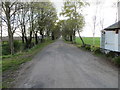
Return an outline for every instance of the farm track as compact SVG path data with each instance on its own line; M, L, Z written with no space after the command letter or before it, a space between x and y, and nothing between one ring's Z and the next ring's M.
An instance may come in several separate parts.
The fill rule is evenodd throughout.
M118 69L100 58L93 55L89 52L79 49L73 45L64 43L62 40L59 40L54 43L50 45L45 48L34 57L33 60L25 64L19 72L19 75L15 83L16 83L15 88L118 88Z

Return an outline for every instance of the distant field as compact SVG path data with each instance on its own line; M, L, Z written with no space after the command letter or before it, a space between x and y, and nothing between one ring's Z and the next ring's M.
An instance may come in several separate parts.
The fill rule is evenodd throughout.
M86 44L93 45L93 38L91 37L83 37L83 39L85 43ZM95 37L95 45L96 47L100 47L100 37ZM76 41L78 44L82 44L82 43L79 37L76 37Z

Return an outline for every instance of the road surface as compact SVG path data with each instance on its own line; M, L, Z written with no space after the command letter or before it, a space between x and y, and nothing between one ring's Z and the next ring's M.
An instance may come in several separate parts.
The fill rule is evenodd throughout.
M118 88L118 69L113 66L107 62L107 61L95 56L90 52L78 49L78 48L71 44L67 44L62 41L63 40L59 40L54 43L46 47L40 52L35 56L33 60L22 67L23 68L20 72L15 87L18 88Z

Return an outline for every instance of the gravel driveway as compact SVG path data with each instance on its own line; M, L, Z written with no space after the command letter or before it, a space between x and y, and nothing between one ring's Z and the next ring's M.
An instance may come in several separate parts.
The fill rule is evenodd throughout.
M57 40L56 42L51 44L46 47L33 58L33 60L27 63L22 68L17 79L17 81L15 87L18 88L118 88L118 69L110 64L105 60L104 60L99 57L95 56L90 52L89 52L79 49L71 44L67 44L65 43L61 40Z

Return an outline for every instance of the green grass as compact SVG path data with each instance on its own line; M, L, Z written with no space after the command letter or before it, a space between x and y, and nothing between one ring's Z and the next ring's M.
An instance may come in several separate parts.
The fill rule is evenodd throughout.
M91 37L83 37L83 39L85 43L86 44L93 45L93 38ZM100 47L100 38L99 37L95 37L94 39L95 41L95 45L93 46ZM82 43L79 37L76 37L76 43L78 44L82 44Z
M15 80L12 78L14 76L10 73L14 73L17 69L18 70L21 65L22 64L27 62L31 60L32 60L33 57L42 49L46 46L49 45L49 44L55 42L51 40L47 40L43 43L39 43L41 44L35 46L32 48L26 51L19 53L16 54L11 56L11 55L6 56L5 58L5 55L3 59L2 60L2 69L1 69L3 73L4 77L5 77L7 78L3 79L2 84L2 88L8 88L12 87L11 84L12 86L11 82ZM6 73L9 73L9 78L8 75Z
M102 53L99 48L100 46L100 38L98 37L93 38L96 39L95 40L95 46L94 44L95 47L90 48L92 47L85 47L85 51L87 49L91 50L91 48L94 53L94 55L99 56L103 58L105 58L111 61L115 64L119 66L120 66L120 56L116 57L115 58L115 53L113 52L111 52L107 54ZM83 37L83 39L85 43L86 44L93 45L93 39L92 37ZM78 47L81 47L82 43L79 37L76 37L76 44L77 42L76 46Z
M9 42L7 41L3 41L2 44L2 55L6 55L4 56L9 55L10 55L10 51ZM14 47L15 53L16 53L23 50L24 46L22 43L22 41L18 40L14 40Z
M5 57L4 55L5 58L3 58L2 63L2 70L3 72L7 70L16 70L19 66L20 65L23 63L24 63L31 60L34 55L39 51L40 51L40 49L44 48L44 47L53 42L54 41L49 41L51 40L47 41L44 43L42 43L32 48L25 52L18 53L14 55L11 56L9 55Z
M116 57L111 60L116 64L120 66L120 56Z
M22 50L22 52L26 50L28 48L25 48L25 44L22 43L22 40L14 40L14 49L15 53L21 52ZM3 54L2 58L4 58L9 57L11 52L10 51L9 42L7 41L3 41L2 44L2 56ZM31 44L32 44L36 41L32 40ZM31 49L33 47L32 45Z

